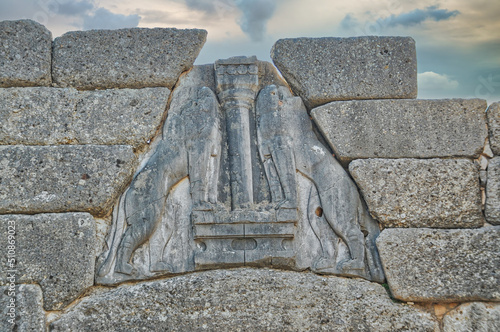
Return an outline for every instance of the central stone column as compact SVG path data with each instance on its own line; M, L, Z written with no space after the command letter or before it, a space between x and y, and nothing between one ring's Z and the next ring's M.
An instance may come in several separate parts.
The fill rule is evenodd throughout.
M217 93L221 104L226 115L226 124L230 170L230 182L232 198L231 210L240 210L249 208L253 202L252 164L251 151L250 118L259 85L257 60L255 56L250 57L235 57L224 60L218 60L215 64Z

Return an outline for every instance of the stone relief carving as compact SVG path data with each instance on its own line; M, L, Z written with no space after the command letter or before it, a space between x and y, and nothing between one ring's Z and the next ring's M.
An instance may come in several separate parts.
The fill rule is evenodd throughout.
M132 275L135 269L130 262L134 251L151 237L162 219L165 209L168 195L174 187L189 175L190 191L193 211L211 209L212 204L217 202L217 182L220 147L219 109L216 97L210 88L205 87L198 89L188 89L187 96L178 111L171 114L165 124L164 136L143 169L137 174L122 198L119 210L126 222L127 227L121 238L113 238L112 249L98 272L99 277L107 275L114 263L114 272L126 275ZM174 268L163 261L163 252L168 240L164 245L150 251L150 272L174 272ZM174 229L171 225L163 237L169 239ZM172 224L173 220L167 220L167 224Z
M369 251L376 250L374 241L379 232L375 222L366 214L356 187L345 171L314 134L306 109L300 97L293 97L288 89L271 85L261 90L257 99L257 126L261 158L266 167L266 173L270 184L273 201L278 203L277 208L297 210L296 172L299 172L313 183L317 190L321 206L316 209L318 215L322 215L335 234L341 238L348 247L350 256L337 264L326 253L317 258L312 267L317 272L369 277L370 266L373 274L381 274L382 269L378 260L369 253L368 262L366 261L365 244ZM368 234L366 242L361 228ZM276 184L281 184L281 190Z
M379 231L378 224L369 216L355 185L347 173L316 136L303 102L284 86L262 85L279 81L278 76L254 57L237 57L217 61L213 67L199 66L183 77L174 91L162 138L149 159L135 177L115 208L112 227L107 240L107 247L98 261L97 283L114 284L124 281L197 270L235 266L268 266L299 270L310 268L317 273L353 276L383 282L384 276L375 244Z

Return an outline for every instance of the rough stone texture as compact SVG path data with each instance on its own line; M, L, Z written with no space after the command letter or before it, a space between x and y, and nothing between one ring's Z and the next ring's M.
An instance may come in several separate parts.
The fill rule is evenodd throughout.
M158 129L165 113L169 92L168 88L157 88L104 90L79 92L71 88L20 88L0 89L0 144L52 145L63 144L129 144L137 148L147 144Z
M383 282L384 276L374 241L380 231L378 224L369 215L352 180L342 167L319 141L312 129L311 121L300 97L293 97L287 87L271 85L261 89L254 108L253 102L259 89L259 68L255 57L236 57L216 62L215 67L218 98L210 88L196 86L210 80L206 66L197 67L181 77L172 97L162 139L157 142L156 150L126 190L115 210L106 248L100 257L95 282L106 285L190 271L241 266L258 266L296 268L296 245L305 251L310 251L311 241L302 244L294 240L296 223L314 224L312 241L319 240L321 247L333 247L333 250L310 253L314 258L307 267L302 264L306 261L301 259L301 267L321 274L339 274L345 276L360 276L369 280ZM188 177L190 197L186 199L184 195L169 202L173 192L180 192L180 182ZM180 246L174 244L173 233L197 245L180 251ZM231 200L227 205L218 200L219 187L230 188ZM271 200L259 205L259 194L262 182L271 193ZM297 170L310 180L313 186L297 186ZM224 149L229 167L220 169L221 153ZM307 201L302 212L298 210L298 194ZM271 82L276 79L272 72L263 75ZM259 164L264 168L265 178L260 179ZM325 217L312 223L309 215ZM219 181L219 175L227 170L230 175ZM339 246L339 238L346 243L348 249ZM253 158L258 150L259 159ZM321 231L326 229L328 236Z
M194 206L207 209L209 205L216 202L218 179L218 159L220 159L220 143L219 108L216 96L209 88L191 89L182 90L178 87L175 91L164 128L164 134L151 158L144 162L144 166L132 181L117 207L110 236L110 249L105 260L98 270L98 277L107 277L97 282L113 282L148 277L155 273L185 272L187 268L194 267L188 260L192 260L192 255L182 253L181 246L170 246L177 241L169 241L174 233L191 242L190 237L190 226L185 227L185 220L190 221L191 198ZM180 182L189 176L191 197L183 204L178 204L176 199L172 200L166 199L172 191L178 187ZM132 264L134 251L149 240L150 244L150 260L137 262L137 266ZM184 229L176 230L177 225L182 225ZM156 229L159 236L153 241ZM168 216L176 216L164 220ZM171 256L179 258L171 260ZM160 231L164 226L166 231ZM119 275L114 275L115 270Z
M486 303L475 302L473 303L467 303L461 305L446 315L443 320L443 332L491 332L500 331L500 304Z
M311 113L316 123L339 159L344 162L360 158L423 158L460 156L473 158L477 158L482 151L487 137L486 119L485 110L487 105L485 100L478 99L445 99L441 100L387 100L334 102L314 109Z
M343 38L307 38L285 39L278 40L274 45L271 51L271 58L295 93L302 97L308 109L336 100L399 98L417 98L417 67L415 41L408 37L383 37L365 36L367 37Z
M370 213L386 227L420 227L443 228L460 228L481 227L484 223L481 204L481 196L478 167L469 159L359 159L350 163L349 170L360 189L367 203Z
M475 230L392 229L385 229L377 239L377 244L384 269L392 295L396 298L404 301L427 302L499 301L500 301L500 248L498 244L500 240L500 227L492 226Z
M80 144L128 144L138 148L148 143L154 136L161 124L167 107L167 103L170 92L167 88L146 88L142 89L128 89L81 92L81 100L77 106L77 112L72 120L76 141Z
M180 30L171 28L167 29L162 28L148 29L134 28L132 29L76 31L67 33L54 40L52 73L54 82L61 86L72 86L84 89L107 88L136 88L160 86L172 88L181 73L189 69L198 55L206 39L207 32L203 30L193 29Z
M52 35L44 26L31 20L19 20L15 21L0 21L0 87L21 86L48 86L51 82L51 65Z
M45 310L60 310L77 298L87 288L93 285L96 248L96 232L94 219L88 213L66 213L62 214L14 215L0 215L0 222L1 230L0 235L1 243L7 243L8 226L15 225L16 267L16 283L38 283L42 289L44 299L43 304ZM0 284L8 284L7 278L8 272L3 269L0 273ZM1 259L2 266L6 266L6 258L4 255Z
M87 145L83 146L0 146L0 213L30 213L78 211L87 212L100 216L108 214L117 197L129 182L137 163L131 147L122 145L110 146Z
M496 157L491 159L488 165L488 174L486 188L486 196L485 213L488 223L496 225L500 225L500 157Z
M46 87L35 87L33 88L16 88L0 89L0 144L5 145L11 144L42 145L75 143L73 129L72 118L76 116L76 106L79 96L78 91L74 89L62 89ZM94 113L99 113L99 109Z
M492 104L488 107L487 116L488 120L489 136L489 140L490 146L495 155L500 155L500 101Z
M149 330L188 331L201 330L234 331L318 331L438 331L437 324L430 315L411 306L393 303L382 286L362 280L319 276L309 273L283 272L266 269L246 269L212 271L180 276L166 280L147 282L130 286L126 285L85 298L50 326L51 331L79 330L84 331L136 331Z
M2 312L0 323L0 330L4 332L15 331L45 331L45 313L43 309L42 291L38 285L21 284L15 286L14 289L4 286L0 287L0 304ZM14 318L14 324L8 321ZM15 301L13 305L11 301L13 297ZM13 291L16 295L12 294Z

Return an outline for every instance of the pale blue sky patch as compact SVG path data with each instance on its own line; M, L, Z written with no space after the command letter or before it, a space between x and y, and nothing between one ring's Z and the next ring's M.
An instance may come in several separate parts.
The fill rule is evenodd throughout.
M60 1L57 7L57 12L58 14L67 15L77 15L84 14L90 11L95 8L94 3L94 1L89 0L73 1L69 0L64 2Z
M83 23L83 30L98 29L111 29L130 28L137 27L140 20L140 16L136 14L126 15L118 14L114 13L104 8L98 8L94 13L84 16Z

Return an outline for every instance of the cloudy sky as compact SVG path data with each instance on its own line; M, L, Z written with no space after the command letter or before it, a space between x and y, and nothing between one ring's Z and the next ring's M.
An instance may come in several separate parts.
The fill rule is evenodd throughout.
M474 97L484 98L491 102L500 100L500 2L496 0L425 0L421 1L369 0L346 1L341 0L112 0L0 0L0 21L27 18L43 23L56 37L68 31L94 29L112 29L128 27L157 27L202 28L208 30L208 39L196 63L201 64L236 55L257 55L259 59L270 61L269 54L271 47L277 39L289 37L359 36L368 35L411 36L416 40L419 84L419 98Z

